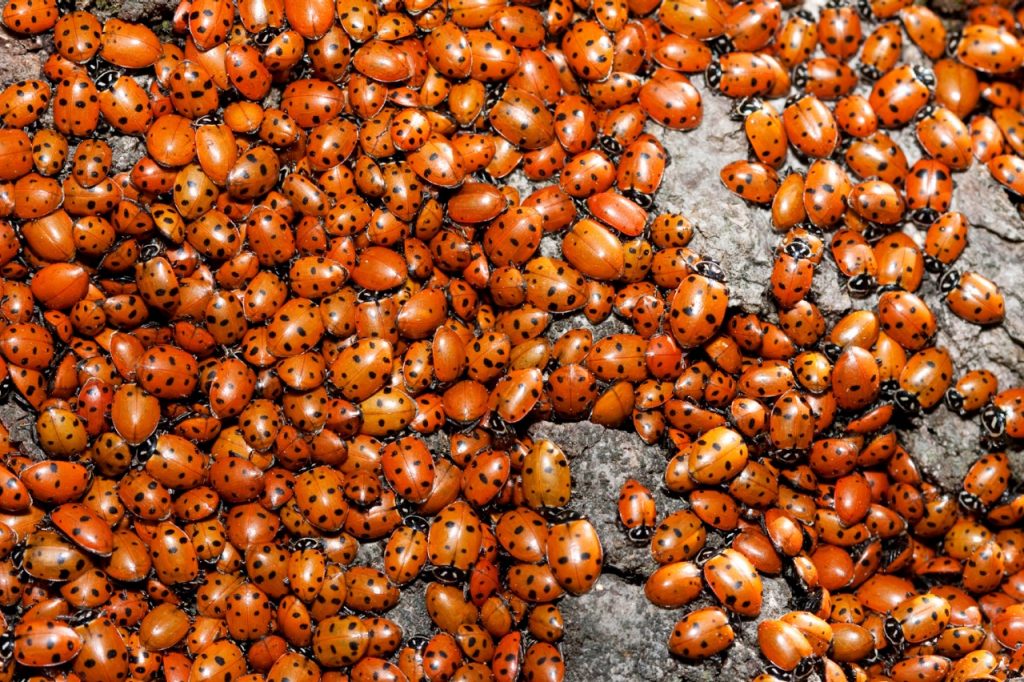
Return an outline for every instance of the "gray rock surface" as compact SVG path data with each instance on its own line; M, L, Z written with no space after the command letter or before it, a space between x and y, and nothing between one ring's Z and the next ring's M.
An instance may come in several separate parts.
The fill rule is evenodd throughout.
M557 440L572 460L574 487L573 506L593 520L602 537L609 569L591 593L562 603L568 631L563 647L570 681L681 679L691 681L751 678L762 665L756 649L756 623L745 623L740 629L738 642L725 657L702 665L689 665L670 658L665 643L673 624L684 612L658 609L643 599L641 580L655 567L646 548L632 544L615 524L615 504L618 488L627 477L639 478L654 491L661 511L672 511L686 503L666 496L659 486L667 454L661 448L644 445L636 435L588 424L539 424L533 426L532 435ZM728 117L731 102L709 93L698 76L705 107L704 123L694 132L682 133L651 128L673 155L659 199L662 209L685 212L697 226L693 248L719 261L727 271L733 304L765 314L772 309L764 293L778 236L771 227L767 210L750 206L725 190L718 177L722 165L747 156L746 142L739 125ZM1004 386L1024 379L1024 224L1002 191L994 186L984 168L977 167L957 176L956 208L965 212L974 225L969 247L957 267L982 273L1000 283L1007 298L1007 321L998 328L981 330L954 317L942 306L934 281L927 283L923 293L940 319L939 342L951 349L960 371L985 366L996 372ZM945 486L956 486L980 447L977 423L962 420L941 406L919 421L923 428L905 434L904 442L930 476ZM50 42L44 38L20 38L0 33L0 83L38 76ZM101 15L142 21L164 32L175 0L99 0L78 4ZM815 279L816 303L833 320L854 304L841 287L833 265L825 258ZM430 625L422 611L422 583L409 589L390 616L402 624L407 635L429 632ZM33 419L13 403L0 406L0 419L30 451ZM769 618L783 611L790 595L783 581L766 577L764 615ZM127 169L138 156L140 140L115 136L115 168ZM587 322L578 316L559 319L552 324L552 335ZM610 319L595 331L600 335L624 330L622 322ZM366 546L359 558L368 564L379 555L380 547ZM911 136L898 137L909 155L918 155ZM1018 465L1024 467L1024 454L1011 452ZM959 0L948 0L946 8L959 9Z

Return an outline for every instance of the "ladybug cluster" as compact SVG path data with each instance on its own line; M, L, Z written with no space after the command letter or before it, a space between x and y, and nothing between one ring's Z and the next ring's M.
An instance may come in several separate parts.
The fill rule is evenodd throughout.
M587 420L666 446L665 486L680 507L659 516L648 481L626 480L617 509L624 533L649 546L656 565L643 591L659 607L682 610L703 596L718 605L688 610L667 638L670 654L691 661L725 653L743 629L755 629L766 671L758 680L1000 680L1024 669L1024 494L1007 454L1024 435L1024 388L1003 388L987 369L964 371L936 341L937 323L925 293L935 291L955 315L978 325L997 325L1006 314L1002 292L984 275L956 268L970 236L968 216L950 211L956 174L979 162L1015 197L1024 194L1024 115L1014 78L1024 59L1017 14L996 4L970 9L954 34L934 11L899 0L829 5L815 15L775 0L549 0L181 0L165 37L146 26L71 8L58 0L8 0L1 21L14 33L53 36L42 78L15 82L0 92L0 368L8 394L33 414L38 454L0 437L0 679L222 681L563 680L561 600L594 588L604 556L595 525L574 510L571 465L559 443L526 435L538 419ZM733 98L752 156L721 169L725 187L749 202L771 206L770 224L781 236L768 289L775 310L758 314L731 305L724 268L689 247L695 226L656 205L670 155L647 123L685 131L702 123L702 96ZM982 424L989 438L958 492L930 484L898 436L941 402ZM814 304L813 276L833 263L862 307L832 320ZM433 631L411 634L386 615L417 584ZM762 575L782 575L791 587L792 611L762 620ZM119 169L112 141L135 137L137 154ZM920 150L899 133L913 124Z

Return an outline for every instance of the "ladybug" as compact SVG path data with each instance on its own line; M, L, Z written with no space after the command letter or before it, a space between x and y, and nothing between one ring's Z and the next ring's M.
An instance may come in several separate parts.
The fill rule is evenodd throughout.
M803 202L807 217L814 226L825 227L835 224L842 215L845 207L844 200L848 195L852 185L844 169L837 163L831 160L819 159L811 163L804 180L804 189Z
M947 391L944 397L947 407L963 416L976 412L984 407L998 391L1000 385L997 378L990 370L980 369L967 372Z
M762 581L756 570L745 556L733 549L723 549L712 556L703 563L703 573L708 586L721 604L730 611L743 616L755 616L760 613L762 604Z
M917 352L909 358L899 377L899 389L896 394L896 404L906 411L913 413L921 409L928 409L939 402L952 381L952 361L947 350L941 347L930 347Z
M857 54L862 38L861 20L854 8L838 3L831 3L821 11L818 21L818 41L822 48L828 55L837 59L848 60Z
M944 107L926 108L918 119L916 130L918 141L929 155L946 164L952 171L962 171L968 168L973 160L970 132L966 125L955 113Z
M952 176L949 167L940 161L932 159L922 159L912 166L906 180L905 195L907 208L915 221L925 224L933 223L940 215L948 210L952 199L953 187Z
M943 598L930 593L907 598L893 608L890 616L886 618L884 630L886 638L897 646L925 641L935 636L945 628L949 621L951 613L950 603Z
M784 671L793 671L797 669L814 655L814 649L806 636L795 626L783 620L766 620L759 623L757 632L759 648L763 656L780 669Z
M703 118L703 103L699 92L685 75L658 67L640 89L639 102L651 119L670 129L681 130L692 130L700 124Z
M639 542L648 540L652 534L657 520L657 512L654 498L649 490L638 481L634 479L627 479L620 488L618 500L618 507L619 521L626 530L631 540Z
M782 113L786 136L798 153L811 158L830 158L838 143L839 133L832 111L814 95L809 94L789 103Z
M60 8L57 0L15 0L4 7L2 15L0 19L7 28L14 32L29 35L34 35L46 32L55 27L60 17Z
M600 540L593 525L587 519L578 519L563 523L553 525L549 531L547 546L547 559L557 581L567 592L577 595L590 591L600 575L603 562L603 551Z
M81 636L69 625L57 621L45 620L33 620L18 622L13 629L13 659L23 665L31 667L48 667L62 664L74 659L82 649L84 644Z
M800 302L810 292L815 270L814 263L808 256L810 252L807 243L801 240L796 240L788 244L776 253L770 280L771 292L778 304L784 308L790 308Z
M466 571L475 563L479 554L482 538L479 519L468 503L457 501L444 508L431 524L427 543L428 558L433 566L443 569L450 567L458 571Z
M926 7L910 6L900 10L900 18L905 31L915 45L930 58L934 60L943 56L947 49L946 31L941 19L931 10Z
M951 269L942 275L940 282L940 288L945 295L946 302L952 312L962 319L978 325L998 325L1005 317L1005 307L1004 296L996 284L983 276L973 272L965 272L961 274Z
M984 73L1002 74L1014 71L1024 62L1024 50L1012 33L1001 27L978 24L970 24L958 35L953 36L950 41L952 51L958 61L971 68Z
M722 168L720 175L723 184L736 195L755 204L766 204L771 202L779 187L779 180L776 171L770 166L757 162L735 161Z
M693 611L675 624L669 638L668 649L674 655L689 660L701 660L715 655L727 649L735 641L735 633L728 614L719 607L708 607Z
M912 67L905 64L893 68L876 81L869 97L869 102L878 116L879 122L883 127L894 128L901 127L911 121L914 117L927 103L931 96L931 91L935 84L935 74L922 67Z

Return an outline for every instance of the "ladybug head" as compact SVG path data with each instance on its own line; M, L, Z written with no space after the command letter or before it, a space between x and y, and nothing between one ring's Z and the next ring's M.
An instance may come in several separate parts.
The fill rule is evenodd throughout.
M805 64L801 62L793 71L792 82L795 87L802 90L807 83L808 79L808 72ZM799 99L799 95L794 95L786 99L786 106L788 106Z
M219 125L224 121L221 115L217 113L209 113L194 120L192 126L196 128L207 125Z
M425 518L417 514L410 514L403 517L403 522L407 527L425 534L429 531L430 524Z
M934 257L926 254L923 258L926 271L935 274L940 273L945 266L941 261Z
M710 63L705 72L705 77L707 85L711 88L717 89L720 84L722 75L722 69L718 59L713 59Z
M838 359L842 353L843 347L833 343L824 343L821 348L822 351L830 361L834 364Z
M877 284L874 278L865 272L850 278L847 282L846 287L850 295L856 298L862 298L868 296L875 290Z
M417 651L422 651L430 641L430 637L429 636L417 634L409 638L406 642L406 646Z
M947 38L946 47L947 54L951 56L955 55L960 42L962 38L962 33L959 29L954 31L950 31Z
M802 660L798 663L791 676L792 682L805 682L812 679L824 678L824 660L819 656L810 656Z
M650 526L644 525L631 528L627 530L626 534L629 540L634 543L639 545L643 545L647 543L652 535L654 529Z
M935 114L936 108L934 104L929 103L924 106L915 114L914 121L919 122L924 120L934 115Z
M433 579L440 583L452 585L466 582L467 576L466 572L452 566L435 566L430 569L429 573Z
M887 567L894 563L909 547L909 538L905 533L901 533L892 537L882 540L881 559L883 566Z
M323 545L320 538L312 537L303 537L295 540L290 544L290 548L294 551L299 551L311 549L321 549Z
M654 198L652 195L637 191L638 190L628 190L625 194L643 209L648 210L654 206Z
M915 415L919 413L921 408L917 397L905 390L900 389L896 392L894 396L895 405L903 412L907 415Z
M874 12L871 6L870 0L857 0L855 6L858 13L862 19L871 20L874 18Z
M71 614L67 617L67 621L70 626L75 627L87 624L103 616L103 610L96 608L87 609Z
M899 389L899 384L897 379L890 379L889 380L883 381L880 386L880 396L891 399Z
M708 45L714 55L719 56L723 56L736 51L732 41L727 35L721 35L709 41Z
M960 505L967 511L978 514L984 514L986 511L986 507L977 496L962 489L958 494L957 498Z
M790 673L777 666L770 664L763 669L762 675L758 676L761 678L767 677L773 682L791 681L792 679Z
M713 547L705 547L696 554L693 560L696 565L701 568L721 551L721 548Z
M796 259L809 259L813 254L811 246L803 239L797 238L785 244L783 249L786 254Z
M715 260L708 258L704 258L696 263L694 267L696 272L706 278L722 282L726 282L726 275L720 264Z
M992 403L983 409L981 413L981 423L991 438L998 438L1004 435L1006 426L1006 417L1002 410Z
M798 463L801 459L803 455L802 451L794 449L779 449L771 452L771 457L775 460L782 464L791 465Z
M859 64L858 70L863 78L869 81L875 81L882 77L882 71L873 65L867 64Z
M936 80L934 72L930 69L924 66L918 65L913 66L913 71L917 79L923 84L930 89L934 88L936 84Z
M940 290L943 294L947 294L955 289L960 280L961 276L960 272L953 268L949 268L940 276L939 285Z
M735 102L730 111L730 118L733 120L742 121L748 116L764 108L764 104L762 100L756 97L745 97Z
M94 77L94 83L97 90L101 92L110 91L124 73L117 69L109 69L103 71Z
M598 138L598 146L610 156L618 156L623 152L623 148L620 142L612 136L608 135L603 135Z
M279 34L285 30L284 27L268 27L253 36L253 44L257 47L262 48L266 48Z
M907 645L901 623L895 617L888 616L885 621L883 628L886 639L898 650L902 650Z
M579 511L565 507L556 508L550 507L542 509L543 516L552 524L562 524L572 521L581 520L586 517Z
M955 412L961 416L965 416L965 412L963 408L964 402L964 397L955 387L951 387L944 393L944 402L951 411Z

